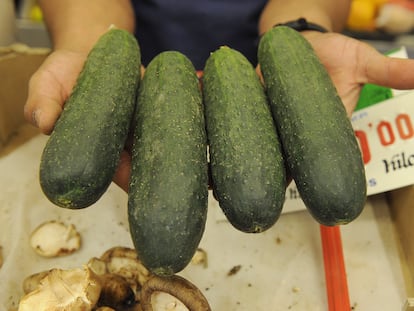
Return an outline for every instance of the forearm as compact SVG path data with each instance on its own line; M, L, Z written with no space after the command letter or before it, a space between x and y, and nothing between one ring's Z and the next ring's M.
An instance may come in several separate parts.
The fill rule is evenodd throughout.
M67 49L75 51L85 52L89 51L100 35L106 31L111 24L119 28L125 29L133 32L135 26L133 11L129 0L51 0L38 0L39 4L43 12L45 22L49 32L55 49Z
M307 0L292 0L288 1L284 0L269 0L265 8L262 13L259 23L259 34L262 34L274 26L275 24L295 20L301 17L305 18L310 22L316 23L331 31L341 31L345 24L349 11L351 0L317 0L313 1Z

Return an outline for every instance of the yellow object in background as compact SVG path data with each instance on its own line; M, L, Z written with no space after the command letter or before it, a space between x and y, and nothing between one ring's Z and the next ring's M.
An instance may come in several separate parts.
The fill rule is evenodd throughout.
M387 2L387 0L352 0L350 11L347 22L347 28L351 30L362 31L372 31L376 29L375 20L379 10L381 6Z
M347 27L352 30L363 31L371 31L375 29L375 19L377 11L377 6L374 2L376 1L358 0L354 0L351 4L350 14L349 14L347 23Z
M30 11L29 16L30 20L34 21L39 22L43 21L43 17L42 12L39 6L34 4Z

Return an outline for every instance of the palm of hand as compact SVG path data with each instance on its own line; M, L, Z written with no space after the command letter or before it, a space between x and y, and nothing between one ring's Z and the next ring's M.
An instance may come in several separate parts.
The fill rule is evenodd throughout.
M310 33L307 38L330 75L335 85L349 115L351 114L356 105L362 86L367 83L371 83L389 87L405 89L414 88L414 61L405 59L400 59L388 57L381 54L373 47L361 41L336 33L321 34L317 33Z

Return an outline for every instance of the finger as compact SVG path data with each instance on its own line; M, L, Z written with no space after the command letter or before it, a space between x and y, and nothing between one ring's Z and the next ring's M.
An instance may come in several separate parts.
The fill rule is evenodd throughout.
M260 64L258 64L255 68L256 73L259 77L260 80L263 85L264 85L264 79L261 71Z
M57 83L53 83L48 79L41 80L43 75L41 72L33 75L29 82L28 97L24 109L24 115L27 121L28 121L40 129L43 133L48 134L52 131L55 123L61 113L64 100L58 90L59 88L54 85Z
M28 100L24 108L25 118L35 126L39 128L44 134L50 134L54 127L54 125L62 110L62 109L58 103L52 99L42 98L41 104L35 104L39 101L35 99L31 100ZM46 110L45 107L49 107Z
M363 83L370 83L397 89L414 89L414 60L410 59L405 59L386 56L376 51L372 50L372 52L366 54L365 65L361 67L363 68L362 77Z
M130 154L126 151L124 149L121 154L117 170L116 171L113 180L115 184L116 184L122 189L126 192L128 192L130 175L131 171L131 158Z
M145 73L145 69L146 69L144 65L141 65L140 68L141 79L143 77Z

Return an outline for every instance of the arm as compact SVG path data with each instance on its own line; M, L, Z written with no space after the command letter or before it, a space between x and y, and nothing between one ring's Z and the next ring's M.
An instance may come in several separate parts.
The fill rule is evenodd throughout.
M301 17L305 18L310 22L316 23L331 31L340 31L344 27L349 11L351 1L347 0L317 0L313 1L307 0L300 0L296 1L292 0L288 1L284 0L269 0L262 13L259 23L259 34L262 34L278 23L282 23L295 20Z
M129 0L90 0L86 1L82 0L40 0L38 1L44 15L46 25L49 31L55 49L67 49L88 51L99 36L108 29L108 28L113 23L116 27L125 29L133 32L135 25L133 11Z

